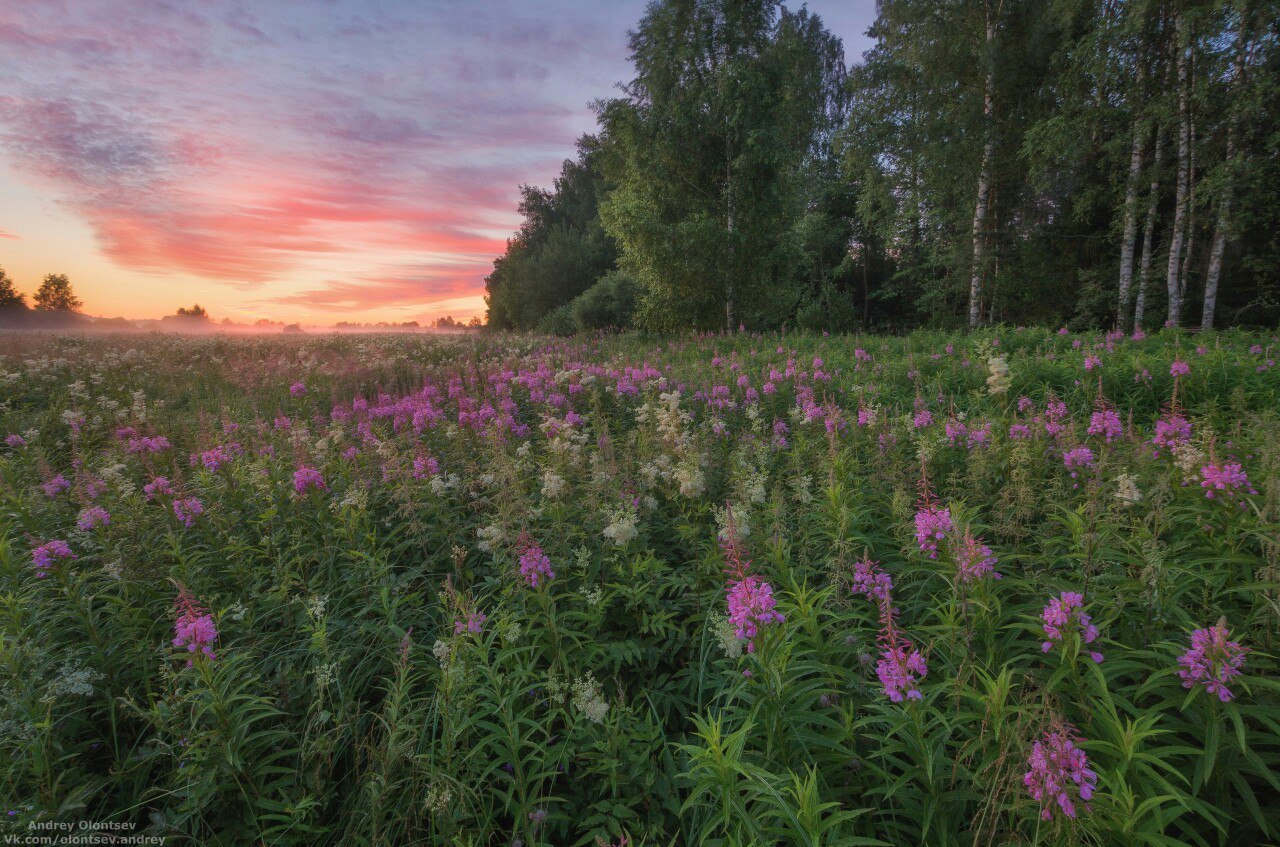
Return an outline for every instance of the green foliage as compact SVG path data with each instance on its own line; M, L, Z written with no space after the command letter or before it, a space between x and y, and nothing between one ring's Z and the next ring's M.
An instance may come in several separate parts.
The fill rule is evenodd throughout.
M569 339L495 335L66 338L12 334L0 353L0 436L0 488L0 792L8 803L0 835L28 833L31 822L107 821L178 843L227 845L600 844L970 845L974 843L1212 845L1271 843L1280 835L1280 670L1276 657L1280 492L1280 392L1273 339L1239 332L1131 340L1030 330L897 337L733 334L648 342L633 335L600 333ZM1071 726L1097 775L1097 791L1074 819L1041 813L1023 783L1032 744L1053 726ZM883 610L850 589L856 563L867 555L891 577L896 626L928 660L919 700L891 703L878 676ZM769 583L784 621L762 626L749 651L726 617L725 505L730 503L750 572ZM958 524L991 547L1001 578L962 583L951 543L932 559L918 547L913 518L922 483ZM1228 703L1176 676L1189 633L1222 619L1249 652ZM1095 665L1074 636L1044 652L1041 610L1060 591L1079 591L1100 632ZM214 660L173 647L177 585L210 611L218 631ZM1237 459L1259 492L1205 498L1202 464ZM1191 442L1168 451L1150 439L1175 396L1172 360L1192 366L1176 383L1177 408L1193 425ZM518 573L522 531L545 551L556 577L534 589ZM170 497L144 491L157 475L205 508L189 528L175 518ZM32 551L59 538L76 554L37 578ZM1087 430L1094 409L1118 409L1124 431L1111 442ZM1079 444L1092 448L1096 464L1071 476L1061 454ZM998 351L1008 365L1008 393L988 391L989 358ZM321 471L326 488L297 490L294 473L302 465ZM1057 437L1044 428L1047 403L1058 399L1068 411ZM465 422L486 404L511 414L508 424ZM130 443L146 435L164 435L172 447L148 454ZM90 505L109 511L108 525L76 528ZM991 433L983 445L948 436L958 425ZM42 487L60 473L72 486L51 496ZM201 456L216 447L231 455L212 469Z

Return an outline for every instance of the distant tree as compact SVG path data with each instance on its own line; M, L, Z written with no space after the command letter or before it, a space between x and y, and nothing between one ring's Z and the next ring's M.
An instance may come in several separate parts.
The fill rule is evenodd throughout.
M472 328L479 328L485 326L484 320L478 315L471 317L467 324L467 327Z
M180 318L185 318L205 320L209 320L210 316L205 308L198 304L196 304L189 308L181 307L177 308L176 316Z
M35 308L40 311L55 312L77 312L83 304L81 300L75 296L68 278L65 274L47 274L34 297Z
M609 191L601 170L601 140L588 134L578 141L576 159L565 160L551 190L522 185L518 209L525 219L517 233L508 241L505 253L495 260L493 270L485 280L489 326L500 329L533 329L546 314L572 300L615 266L618 248L603 229L598 213L599 201Z
M25 295L18 292L12 278L0 267L0 310L17 309L26 310Z
M282 331L285 334L304 334L303 328L297 323L285 325Z
M464 325L451 316L444 316L435 321L434 326L439 329L447 329L460 328Z

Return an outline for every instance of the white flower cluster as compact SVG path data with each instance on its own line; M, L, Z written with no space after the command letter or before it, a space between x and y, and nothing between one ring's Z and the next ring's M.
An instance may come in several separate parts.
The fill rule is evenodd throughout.
M603 722L609 710L609 704L604 698L602 688L589 671L586 676L578 678L572 686L572 704L575 709L583 714L589 721L599 724Z
M622 507L609 511L610 522L603 532L604 537L611 540L619 547L624 547L638 535L638 516L633 508Z

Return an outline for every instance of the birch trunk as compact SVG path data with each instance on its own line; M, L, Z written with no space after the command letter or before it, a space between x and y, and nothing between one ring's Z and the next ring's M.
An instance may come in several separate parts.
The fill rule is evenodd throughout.
M1205 285L1201 330L1209 330L1213 328L1216 310L1216 304L1223 259L1229 231L1236 162L1236 138L1239 115L1237 105L1238 89L1242 82L1246 44L1246 28L1243 19L1237 36L1236 55L1233 62L1233 74L1231 82L1232 104L1228 127L1225 160L1228 170L1221 190Z
M1119 296L1116 326L1123 327L1126 323L1130 302L1138 221L1137 210L1139 183L1144 156L1145 136L1141 112L1137 111L1134 119L1132 152L1124 206L1124 221L1121 250L1119 284ZM1140 59L1134 101L1143 96L1142 87L1145 68Z
M1168 299L1167 325L1175 327L1179 325L1181 310L1181 286L1180 271L1186 224L1187 204L1187 193L1189 174L1189 118L1187 53L1184 16L1179 14L1176 20L1178 92L1179 114L1178 168L1173 229L1170 246L1166 280Z
M983 125L985 134L973 223L973 262L969 295L969 324L971 328L978 326L981 312L982 283L985 241L985 229L990 191L990 165L994 150L994 131L991 125L993 111L994 65L991 55L995 32L995 27L989 1L986 5L985 49L987 70L984 87Z
M1157 124L1155 145L1152 164L1152 172L1143 240L1143 248L1139 268L1139 281L1134 316L1134 331L1141 329L1145 313L1145 305L1154 251L1154 234L1157 217L1160 183L1160 167L1163 156L1164 137Z

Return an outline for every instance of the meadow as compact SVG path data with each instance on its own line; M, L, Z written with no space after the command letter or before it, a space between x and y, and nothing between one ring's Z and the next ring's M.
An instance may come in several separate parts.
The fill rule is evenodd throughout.
M1280 376L1277 338L1242 332L1133 336L1004 327L963 335L921 331L906 337L728 334L678 337L457 335L0 337L0 836L55 822L102 821L175 845L959 845L963 844L1248 845L1280 838Z

